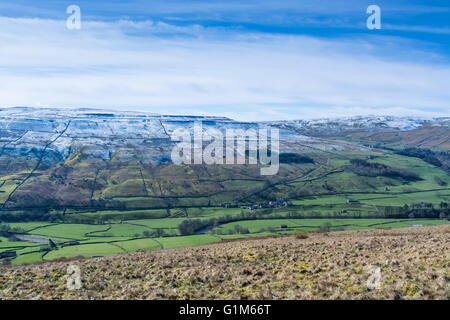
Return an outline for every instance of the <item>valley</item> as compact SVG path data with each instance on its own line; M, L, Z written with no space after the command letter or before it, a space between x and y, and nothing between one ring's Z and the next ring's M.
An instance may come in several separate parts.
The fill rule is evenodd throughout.
M8 253L1 261L5 264L23 264L68 258L109 256L143 250L159 250L258 237L272 237L316 231L330 232L348 230L422 227L448 224L450 205L450 176L446 170L450 163L447 146L449 139L449 120L445 118L426 120L404 118L378 117L327 120L248 123L217 117L167 116L141 113L80 110L63 111L55 109L12 108L0 110L1 149L0 154L0 253ZM176 142L170 139L170 133L179 127L192 130L193 120L202 121L204 127L242 129L271 127L280 129L280 167L277 175L260 176L260 165L176 165L170 161L170 151ZM434 137L436 130L440 130L439 143ZM434 142L417 144L418 139ZM401 138L392 140L393 135Z

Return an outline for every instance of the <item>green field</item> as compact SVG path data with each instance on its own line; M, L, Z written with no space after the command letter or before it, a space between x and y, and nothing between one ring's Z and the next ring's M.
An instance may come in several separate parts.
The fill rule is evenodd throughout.
M98 232L102 232L107 229L108 229L109 225L98 225L76 224L55 224L47 227L36 229L28 233L35 235L40 235L50 237L54 237L68 239L83 239L88 238L87 233Z
M114 244L118 245L123 248L128 252L134 252L140 250L156 250L161 249L161 246L158 240L152 239L136 239L138 240L133 240L117 242Z
M233 230L237 224L248 229L250 233L259 233L261 229L274 228L274 232L305 232L315 230L326 223L331 224L331 231L336 230L350 230L393 227L391 228L407 227L413 225L421 225L425 226L446 224L449 222L441 220L419 219L272 219L268 220L260 220L236 222L225 224L216 229L226 233ZM288 228L280 228L283 224Z
M158 241L162 244L164 249L169 249L188 246L196 246L216 242L220 241L220 238L215 237L210 235L193 235L191 236L169 237L163 238L159 238Z
M120 253L124 253L125 251L119 247L106 243L101 243L97 244L90 244L66 247L56 250L50 252L45 256L44 260L53 260L58 258L67 257L84 256L82 257L105 256L109 256L114 255Z
M157 250L200 245L217 242L222 240L246 238L248 237L305 232L317 230L327 222L330 226L330 231L378 228L398 228L409 227L413 225L421 225L425 226L447 224L449 221L433 219L313 219L284 219L253 220L232 222L221 225L212 230L212 234L205 234L182 236L170 236L154 238L147 238L136 233L147 228L126 224L111 224L111 228L108 232L113 236L104 237L105 232L93 233L97 236L82 237L84 231L88 229L91 231L104 230L105 226L90 226L86 229L81 225L62 224L50 226L38 229L40 233L49 236L56 235L60 237L68 235L79 239L80 245L64 246L50 252L44 256L45 261L66 257L78 257L108 256L120 253L133 252L140 250ZM0 244L0 251L15 250L20 255L11 261L16 264L42 261L43 252L32 253L27 253L37 251L40 247L47 245L25 241L10 241L2 236ZM234 232L237 225L248 230L249 233L242 234ZM170 226L169 221L163 221L159 226ZM152 221L140 221L144 226ZM287 228L281 228L283 224Z

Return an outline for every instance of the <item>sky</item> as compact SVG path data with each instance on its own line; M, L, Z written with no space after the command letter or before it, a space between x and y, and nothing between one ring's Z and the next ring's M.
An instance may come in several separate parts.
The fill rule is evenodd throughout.
M371 1L357 0L262 0L258 1L240 0L135 0L131 1L117 0L39 0L1 0L0 5L0 107L27 106L35 107L86 108L145 111L164 114L205 115L225 116L242 121L286 120L363 115L385 115L429 117L450 116L450 4L448 0L375 0ZM65 23L70 15L66 11L69 5L78 5L81 11L81 29L70 30ZM367 11L368 5L378 5L381 11L381 29L368 29L366 23L370 15Z

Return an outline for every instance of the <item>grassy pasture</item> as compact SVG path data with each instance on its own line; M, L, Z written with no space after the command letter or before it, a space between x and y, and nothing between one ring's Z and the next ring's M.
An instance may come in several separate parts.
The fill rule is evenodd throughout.
M29 263L33 263L37 262L42 261L42 253L40 252L37 252L29 254L21 255L12 260L12 264L18 265L20 264Z
M11 192L17 187L17 183L21 181L19 180L6 180L0 189L0 203L2 203L3 204L7 199Z
M99 236L104 236L109 235L113 237L132 237L136 235L142 235L143 231L148 231L148 228L141 226L134 225L125 223L120 223L122 224L110 224L111 228L108 230L103 232L99 232L92 235Z
M37 244L33 242L23 241L10 241L7 239L3 240L3 238L1 243L0 241L0 253L1 251L10 250L8 249L14 250L14 248L18 248L19 249L25 247L33 246L37 246Z
M77 224L58 224L46 227L37 229L30 232L30 234L35 235L40 235L50 237L62 238L67 239L83 239L88 238L87 233L96 232L96 231L101 232L107 229L110 225L99 225Z
M261 229L273 228L277 232L305 232L315 230L325 223L331 223L331 231L339 229L346 230L352 230L390 227L394 228L407 227L414 224L418 224L426 226L448 224L448 222L444 220L416 219L278 219L272 219L268 220L255 220L234 222L222 225L216 229L225 233L233 231L236 225L243 227L248 229L250 233L260 233ZM287 225L286 229L280 227L282 225Z
M104 216L108 217L122 219L120 218L125 218L128 216L135 216L147 218L161 218L167 216L167 210L163 209L152 209L148 210L103 210L92 212L88 212L78 213L85 216L90 217L99 217Z
M164 249L169 249L190 246L196 246L210 243L219 242L220 238L210 235L192 235L188 236L170 237L160 238L156 239L162 244Z
M45 257L45 260L53 260L58 258L67 257L84 256L82 257L105 256L109 256L125 252L124 250L118 247L108 243L99 243L97 244L91 244L72 246L65 247L54 251L49 252Z
M347 208L357 207L359 204L350 204L346 201L350 199L358 200L362 204L385 206L403 206L407 203L409 205L413 203L428 202L435 204L438 204L443 201L447 201L450 197L450 190L432 191L423 192L423 191L398 194L390 190L384 192L387 194L378 194L368 193L360 194L350 193L343 195L335 195L323 196L309 197L302 199L294 200L293 205L326 207Z
M135 240L126 241L118 242L114 244L118 245L123 248L129 252L134 252L142 249L143 250L156 250L161 249L161 247L158 241L153 239L139 239Z
M8 223L11 227L15 228L16 227L20 228L26 231L27 232L33 229L42 227L47 226L55 225L55 223L45 222L24 222L16 223L12 222L14 223Z
M413 224L427 226L449 224L443 220L416 219L297 219L271 219L267 220L260 220L240 221L225 224L215 229L220 229L222 234L213 235L207 234L171 237L131 239L136 231L142 231L145 227L123 224L111 224L112 237L88 237L82 240L80 245L62 247L47 254L44 260L51 260L59 258L81 256L85 257L114 255L119 253L136 251L140 249L151 250L167 249L207 244L229 239L235 239L266 235L294 233L312 231L317 229L326 222L331 223L331 231L340 230L351 230L377 228L398 228L407 227ZM23 254L32 251L39 250L40 244L28 242L10 242L3 238L0 244L0 248L5 250L12 249L16 250L21 255L11 261L15 264L26 263L41 261L42 253ZM53 235L64 236L81 236L80 228L85 231L84 225L68 225L56 225L43 228L47 236ZM230 231L234 231L235 225L250 229L250 234L226 234ZM260 232L261 228L273 228L275 233ZM88 226L94 231L103 226ZM287 225L287 229L281 228L282 223ZM66 229L73 228L69 234ZM97 236L108 232L101 232ZM139 222L150 222L151 220Z

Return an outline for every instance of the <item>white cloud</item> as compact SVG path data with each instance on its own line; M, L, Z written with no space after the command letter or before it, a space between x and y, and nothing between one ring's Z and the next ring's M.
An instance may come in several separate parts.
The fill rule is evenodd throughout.
M150 21L136 22L122 20L114 23L83 21L81 32L65 29L65 21L4 18L0 18L0 106L18 106L92 107L143 110L161 113L205 114L226 115L245 120L266 120L319 117L331 115L343 116L361 114L448 115L450 108L450 67L444 64L418 63L411 56L404 62L395 53L396 47L389 43L384 46L380 40L373 44L367 40L323 40L311 37L229 32L197 26L179 27ZM384 48L389 51L379 55Z

